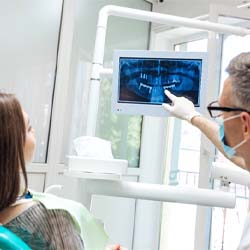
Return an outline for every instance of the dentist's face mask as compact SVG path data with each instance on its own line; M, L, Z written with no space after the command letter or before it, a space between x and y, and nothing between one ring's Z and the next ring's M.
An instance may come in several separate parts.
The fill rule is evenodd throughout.
M239 143L233 147L230 147L227 143L225 139L224 128L224 123L230 120L240 117L240 114L239 114L227 118L223 120L224 119L222 119L218 121L219 125L219 138L224 149L224 151L228 158L231 158L236 155L236 149L238 148L246 142L246 140L244 140Z

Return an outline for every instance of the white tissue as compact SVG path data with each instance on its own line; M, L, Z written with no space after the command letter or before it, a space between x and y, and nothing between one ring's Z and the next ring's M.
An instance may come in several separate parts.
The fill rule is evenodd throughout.
M111 147L111 142L97 137L86 136L82 136L77 138L73 141L74 147L78 156L87 157L87 158L104 159L113 159L113 157Z

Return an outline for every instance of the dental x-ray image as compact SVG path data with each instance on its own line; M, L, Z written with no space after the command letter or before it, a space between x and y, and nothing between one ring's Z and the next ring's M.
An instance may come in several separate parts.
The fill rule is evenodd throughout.
M171 102L165 95L163 90L167 89L176 96L182 96L186 97L193 102L195 106L199 106L199 94L201 81L202 61L201 59L159 58L136 58L120 57L119 62L119 98L118 102L122 103L122 102L145 103L160 105L164 102Z

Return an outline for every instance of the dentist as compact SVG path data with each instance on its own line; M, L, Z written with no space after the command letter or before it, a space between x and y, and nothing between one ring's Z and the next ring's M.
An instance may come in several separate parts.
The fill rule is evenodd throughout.
M230 74L226 80L225 80L222 92L218 100L210 103L207 108L211 118L220 118L220 123L219 124L206 118L196 111L192 102L183 97L177 97L166 90L165 93L168 98L172 101L172 105L163 103L163 107L173 116L188 121L206 135L209 140L230 160L240 167L250 172L250 52L242 53L231 60L226 71ZM246 219L242 236L238 250L250 249L250 213Z

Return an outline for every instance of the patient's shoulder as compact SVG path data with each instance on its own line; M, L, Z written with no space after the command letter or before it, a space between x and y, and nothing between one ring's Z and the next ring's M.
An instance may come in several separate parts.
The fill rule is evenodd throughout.
M0 212L0 222L1 224L5 224L9 222L20 215L27 210L33 206L37 204L38 203L32 200L27 200L29 201L21 204L20 204L12 206L9 207Z
M73 220L71 216L67 211L60 209L47 209L41 202L37 202L32 206L27 209L22 213L6 224L4 225L21 238L30 246L34 246L34 243L43 247L47 248L47 245L49 245L51 249L73 249L69 247L74 245L75 249L83 249L83 243L81 238L76 228Z

